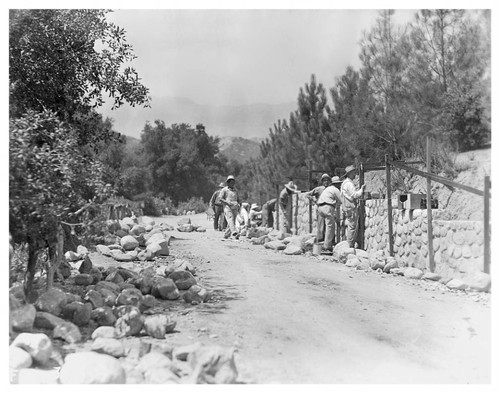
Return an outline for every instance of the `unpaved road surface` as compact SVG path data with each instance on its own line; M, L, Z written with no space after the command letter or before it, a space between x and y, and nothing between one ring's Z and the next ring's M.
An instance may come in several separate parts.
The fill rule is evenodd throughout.
M171 255L187 259L197 268L197 277L200 284L214 291L214 302L188 307L178 314L177 333L166 337L174 345L190 344L195 341L236 347L236 359L241 381L249 383L456 383L491 383L491 334L490 295L448 291L442 284L404 279L406 278L372 272L357 271L340 264L310 256L288 256L245 241L223 240L223 233L212 230L212 222L206 220L205 215L190 216L193 223L208 228L206 233L188 233L172 232ZM155 220L175 226L180 217L165 216Z

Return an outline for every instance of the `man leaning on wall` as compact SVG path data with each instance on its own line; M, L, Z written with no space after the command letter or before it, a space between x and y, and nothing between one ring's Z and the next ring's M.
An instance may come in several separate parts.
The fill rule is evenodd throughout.
M358 190L354 182L354 181L358 173L357 169L351 165L345 168L345 175L346 177L341 186L341 193L342 209L344 213L346 228L346 239L349 243L349 246L352 248L356 246L355 242L357 237L359 216L358 201L362 196L364 191L365 185L363 185Z

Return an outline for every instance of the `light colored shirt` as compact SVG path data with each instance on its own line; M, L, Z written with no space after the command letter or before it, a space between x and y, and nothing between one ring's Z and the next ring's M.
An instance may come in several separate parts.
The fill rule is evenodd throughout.
M227 186L221 190L219 197L220 200L224 199L226 203L225 204L233 202L239 204L240 200L238 192L235 188L231 188ZM225 202L220 201L223 203Z
M311 197L316 204L320 196L325 189L326 187L322 185L317 187L307 193L306 194L307 197Z
M341 194L337 187L333 186L335 185L330 185L324 189L317 201L318 206L319 205L325 204L332 205L336 205L337 202L341 204Z
M356 208L357 203L357 199L359 199L362 195L362 189L357 189L354 183L350 178L346 178L343 182L341 188L342 204L343 208L347 211Z

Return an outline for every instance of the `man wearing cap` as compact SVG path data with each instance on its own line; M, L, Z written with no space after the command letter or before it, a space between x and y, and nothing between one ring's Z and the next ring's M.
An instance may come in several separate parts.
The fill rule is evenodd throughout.
M222 231L223 215L224 215L223 208L222 204L219 197L221 192L224 187L224 183L221 182L219 185L219 189L214 192L209 202L209 206L213 209L214 213L214 221L213 225L215 230Z
M305 194L307 198L316 204L322 192L330 185L331 179L329 175L325 173L321 177L320 182L321 184ZM320 242L324 240L325 232L325 221L323 216L319 214L319 209L317 209L317 241Z
M221 191L220 200L224 207L224 214L228 224L228 227L225 232L224 238L228 238L232 235L237 239L239 238L239 234L235 226L235 220L240 208L241 204L239 194L235 187L235 180L234 176L228 176L226 182L226 186Z
M323 248L324 251L332 251L335 233L335 223L340 224L336 216L336 206L341 203L341 194L336 185L342 182L338 176L334 176L331 180L331 184L327 186L318 199L317 203L318 207L318 214L324 218L326 230L325 233L325 238Z
M292 213L292 198L293 194L299 193L297 187L293 181L289 181L284 187L280 194L279 201L280 206L279 206L282 213L281 217L283 221L283 227L285 233L291 233Z
M348 241L351 248L355 246L355 242L357 234L358 214L358 201L362 196L364 191L365 185L363 185L358 190L353 181L357 174L357 169L351 165L346 168L346 177L342 184L341 189L342 206L345 218L346 226L346 240Z

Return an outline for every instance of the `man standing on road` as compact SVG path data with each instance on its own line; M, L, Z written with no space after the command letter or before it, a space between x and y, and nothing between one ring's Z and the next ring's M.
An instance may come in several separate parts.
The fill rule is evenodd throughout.
M228 239L232 235L235 239L239 239L239 235L235 227L235 220L240 208L241 203L238 191L235 188L235 180L234 176L228 176L226 182L227 186L222 189L220 196L220 201L224 207L224 214L228 225L223 238Z
M270 200L263 204L262 209L262 226L265 228L272 228L274 224L273 212L275 211L276 199L276 198Z
M321 177L320 181L321 185L308 192L305 194L307 198L317 205L317 202L322 192L330 185L331 179L329 175L325 173ZM319 210L317 207L317 241L322 242L325 237L325 220L323 216L319 214Z
M364 191L365 185L363 185L358 190L353 181L356 177L357 169L351 165L346 168L346 178L343 182L341 188L342 206L346 223L346 240L348 241L351 248L355 247L355 243L357 235L359 213L358 215L358 201L362 196Z
M214 213L214 221L213 225L215 230L222 231L222 225L224 212L223 211L223 207L219 197L221 192L224 187L224 183L221 182L219 185L219 189L214 192L209 202L209 206L213 209Z
M292 215L292 207L293 199L292 201L293 194L296 194L300 192L297 188L293 181L289 181L284 187L280 194L279 200L281 213L281 217L283 220L283 227L285 233L291 233Z
M324 219L326 228L323 249L325 251L332 251L335 234L335 222L338 226L340 222L336 216L336 206L341 203L341 194L339 190L335 185L342 182L338 176L334 176L331 180L331 184L323 191L317 201L318 209L318 214Z

